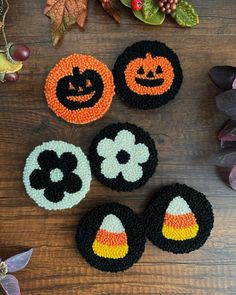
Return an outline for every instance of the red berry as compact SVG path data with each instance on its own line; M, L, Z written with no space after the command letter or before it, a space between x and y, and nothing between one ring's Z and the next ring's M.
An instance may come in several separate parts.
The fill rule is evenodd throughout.
M29 58L30 54L30 51L28 47L24 45L19 45L15 44L17 45L12 45L10 48L10 54L13 60L18 61L24 61Z
M142 9L143 5L143 1L141 0L132 0L131 2L131 6L132 10L136 11L140 11Z
M4 77L4 80L8 82L15 82L19 80L19 73L17 72L13 73L6 73Z

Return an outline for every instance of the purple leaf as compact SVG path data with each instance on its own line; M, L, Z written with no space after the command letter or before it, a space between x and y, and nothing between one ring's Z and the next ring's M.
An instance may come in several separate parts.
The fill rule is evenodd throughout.
M5 278L0 281L2 282L0 282L3 288L7 295L21 295L18 281L13 275L7 274Z
M233 83L236 77L236 67L230 66L215 66L209 71L209 75L214 84L218 87L223 90L228 90L233 88Z
M225 92L224 92L216 97L216 103L218 108L228 117L233 120L236 120L236 90L229 90Z
M236 121L230 120L228 121L227 121L223 128L220 131L218 135L218 139L225 142L226 141L236 141Z
M232 87L234 89L236 89L236 77L233 82Z
M229 177L229 181L230 185L232 188L232 189L236 191L236 166L234 166L231 171Z
M20 270L24 269L28 263L31 257L33 250L34 249L31 249L26 252L18 254L12 257L11 257L5 261L8 267L8 272L12 273Z
M223 149L228 148L234 148L236 151L236 141L225 141L221 140L220 142L220 146L222 149L225 148Z
M211 156L210 161L212 163L215 165L225 167L232 167L236 165L236 149L234 148L229 148L227 149L223 149L217 152L213 155Z

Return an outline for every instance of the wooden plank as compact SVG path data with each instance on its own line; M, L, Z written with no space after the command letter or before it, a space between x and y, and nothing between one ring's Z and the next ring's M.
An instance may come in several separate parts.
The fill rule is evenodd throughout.
M6 258L18 252L33 247L35 251L27 269L17 274L23 295L112 294L148 294L236 294L236 282L235 278L236 266L236 202L235 193L227 185L227 170L215 168L208 163L209 154L218 149L216 133L226 119L216 109L214 98L220 91L208 80L207 72L214 64L236 64L235 46L236 28L235 3L231 0L218 0L210 1L192 0L199 12L201 22L199 26L193 29L183 29L176 26L172 20L167 20L160 28L147 26L134 19L127 9L122 9L122 25L117 25L102 10L97 1L90 1L88 21L84 32L80 31L75 27L66 35L60 47L56 49L52 48L50 32L50 22L43 14L44 1L12 0L7 25L8 39L16 43L26 43L31 47L32 57L25 63L19 83L0 85L0 214L0 257ZM215 216L215 227L210 238L202 249L193 253L185 255L176 255L164 252L147 242L145 253L137 264L126 272L117 274L103 273L92 268L82 259L76 249L74 238L76 227L81 216L96 205L109 201L117 201L133 208L140 215L158 186L176 182L186 183L205 193L213 205ZM112 68L116 58L130 43L149 38L165 42L177 52L180 58L184 72L184 83L176 100L158 110L142 111L127 107L116 95L110 110L102 120L82 127L69 124L57 118L47 107L43 93L44 81L51 67L62 57L77 52L93 55ZM96 133L107 124L116 121L128 121L140 125L149 132L155 140L159 153L159 166L153 178L142 188L131 193L117 193L103 186L94 179L89 193L79 206L62 212L48 212L36 206L26 195L22 182L22 171L25 159L34 146L51 139L61 139L81 146L87 153L90 142Z

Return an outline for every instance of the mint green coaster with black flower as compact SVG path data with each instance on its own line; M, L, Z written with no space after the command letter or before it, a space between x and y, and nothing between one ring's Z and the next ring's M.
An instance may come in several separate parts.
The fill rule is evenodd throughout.
M83 152L80 147L61 141L51 140L53 141L45 142L38 146L31 152L26 161L23 173L23 181L27 193L39 206L49 210L59 210L71 208L79 203L86 195L90 188L91 176L90 166L86 156Z
M90 147L89 158L92 172L100 182L114 190L119 191L131 191L144 185L153 174L156 168L158 160L157 155L157 151L153 140L148 133L141 128L129 123L117 123L106 126L94 139Z

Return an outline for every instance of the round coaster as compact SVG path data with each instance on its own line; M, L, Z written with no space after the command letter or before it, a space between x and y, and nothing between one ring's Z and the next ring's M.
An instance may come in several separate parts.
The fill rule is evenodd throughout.
M115 64L113 72L117 93L118 92L125 102L136 108L143 109L150 109L157 108L165 104L170 100L174 99L179 90L182 83L182 71L178 57L174 52L163 43L156 41L142 41L134 44L127 48L118 58Z
M76 205L83 199L90 188L91 179L91 172L89 163L84 153L80 148L65 142L52 140L54 141L45 142L35 148L27 158L23 173L23 180L27 194L41 207L50 210L56 210L70 208Z
M45 86L45 94L47 101L49 107L54 111L57 116L62 118L66 121L77 124L85 124L96 120L102 117L110 107L114 93L114 85L112 73L107 67L107 66L91 56L79 54L74 54L60 60L50 72L47 78Z
M76 239L77 247L81 254L91 266L103 271L110 272L117 272L126 270L139 260L145 248L145 234L143 225L138 216L133 211L133 210L123 205L116 203L110 203L98 206L85 215L80 222L77 230Z
M207 240L213 227L214 219L212 207L205 195L185 185L177 184L176 185L163 187L157 192L154 198L144 212L144 221L146 230L146 234L149 240L155 245L165 251L171 252L178 254L188 253L200 248Z
M134 125L127 123L115 123L107 126L95 137L90 147L89 158L92 172L100 182L114 190L119 191L131 191L140 187L145 184L155 171L158 162L157 153L154 142L150 135L142 129Z

